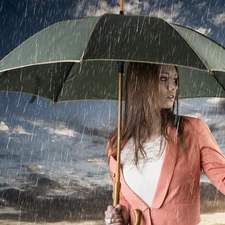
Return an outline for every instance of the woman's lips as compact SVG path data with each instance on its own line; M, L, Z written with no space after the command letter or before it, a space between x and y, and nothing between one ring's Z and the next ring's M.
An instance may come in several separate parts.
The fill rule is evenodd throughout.
M169 95L167 98L172 101L176 100L175 99L175 95Z

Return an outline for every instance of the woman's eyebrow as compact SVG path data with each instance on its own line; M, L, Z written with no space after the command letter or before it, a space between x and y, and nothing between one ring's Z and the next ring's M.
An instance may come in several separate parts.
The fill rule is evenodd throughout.
M160 74L165 74L169 75L169 73L167 72L161 71Z
M163 71L161 71L160 74L165 74L169 76L170 74L170 73ZM178 74L176 73L175 72L174 77L178 77Z

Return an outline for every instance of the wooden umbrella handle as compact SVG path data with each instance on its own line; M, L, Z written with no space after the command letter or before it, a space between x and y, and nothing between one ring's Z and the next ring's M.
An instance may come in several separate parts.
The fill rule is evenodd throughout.
M120 190L120 186L121 186L120 182L116 182L114 183L113 192L113 196L114 194L113 199L113 206L116 207L119 203L119 199L120 195L119 197Z
M133 211L135 215L135 221L134 225L140 225L141 221L142 212L140 210L136 209L134 210Z
M123 71L123 64L124 63L120 64L121 68L119 69L118 86L118 121L117 140L117 155L116 174L116 183L115 181L114 186L113 195L114 193L113 200L113 206L116 207L119 203L119 197L121 185L120 182L120 160L121 142L121 131L122 123L121 125L122 119L122 95ZM133 225L140 225L141 219L141 211L137 209L135 211L134 209L135 219L135 224Z
M123 67L123 63L119 62L118 67L118 106L118 119L117 138L117 154L116 173L116 181L115 181L113 193L114 193L113 204L114 208L119 202L120 184L120 160L121 142L121 136L122 118L122 96L123 72L124 68Z

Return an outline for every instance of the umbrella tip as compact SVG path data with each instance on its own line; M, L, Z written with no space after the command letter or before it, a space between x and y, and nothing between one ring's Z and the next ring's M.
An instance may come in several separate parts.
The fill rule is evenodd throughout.
M210 75L214 75L213 71L209 70Z
M35 101L37 96L33 95L30 101L28 102L31 104Z

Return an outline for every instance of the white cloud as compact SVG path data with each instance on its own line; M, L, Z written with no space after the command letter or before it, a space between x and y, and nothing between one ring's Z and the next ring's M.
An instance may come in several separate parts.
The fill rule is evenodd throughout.
M32 135L33 134L28 132L20 125L16 126L18 127L13 128L13 129L8 127L5 123L5 122L2 121L0 124L0 131L10 133L24 134L28 135Z
M138 14L140 13L142 8L140 6L140 1L138 0L132 0L128 2L125 2L124 7L124 12L127 14ZM144 7L149 8L149 4L147 2L144 6Z
M218 104L222 101L225 101L223 99L219 98L209 98L209 100L208 98L206 102L214 105L217 104Z
M184 3L180 2L172 5L172 8L166 9L159 9L158 7L158 3L156 2L152 5L147 1L141 2L143 1L137 0L131 0L124 3L124 13L127 14L140 14L141 11L146 13L149 12L149 15L152 16L159 17L169 22L182 22L186 19L185 18L181 16L181 11ZM77 17L83 12L85 17L95 16L99 16L105 13L113 13L118 14L120 10L119 1L117 1L118 5L112 6L105 1L104 0L99 2L97 6L95 4L91 4L91 3L87 6L86 7L84 1L81 1L77 6L75 10L74 16ZM84 8L87 7L86 9Z
M197 4L197 8L201 10L202 8L206 6L207 2L200 2Z
M145 12L149 11L150 7L150 3L148 1L144 1L143 4L143 9Z
M183 4L184 3L180 2L176 4L173 4L171 8L169 9L158 9L158 7L154 7L154 8L150 13L151 16L155 16L163 19L167 21L167 22L171 22L180 23L184 21L185 19L185 18L181 16L181 15Z
M66 127L62 125L61 126L57 126L57 128L47 127L43 128L48 131L49 134L53 134L61 136L75 137L77 134L74 130L70 129L69 129Z
M29 120L23 120L26 121L28 123L32 124L32 125L40 127L45 130L50 134L60 136L74 137L78 134L77 133L75 130L69 129L67 127L64 123L60 122L56 122L56 120L54 123L41 120L37 120L33 121ZM55 137L51 140L54 142L55 142L57 137Z
M28 132L20 125L17 126L17 127L13 129L13 133L22 134L29 135L33 135L33 134Z
M200 113L192 113L185 115L188 116L196 118L202 118L202 114Z
M213 15L211 21L214 25L218 26L225 23L225 11L221 13L216 15Z
M74 15L75 19L77 17L79 17L79 14L80 16L83 11L85 6L85 1L80 1L77 5L77 7L75 9Z
M47 123L42 120L37 120L33 121L27 120L29 121L25 121L31 123L35 126L44 127L46 124Z
M36 120L32 119L28 119L24 117L19 117L18 115L17 120L21 123L28 123L32 125L33 126L37 126L42 127L46 125L46 122L42 120L40 120L34 119Z
M0 126L0 131L7 132L9 131L9 127L4 123L6 122L1 121Z
M186 107L187 108L192 108L193 107L193 103L189 100L187 99L181 99L183 100L179 100L180 108Z
M212 33L212 32L211 28L207 28L209 29L202 27L194 27L196 28L192 28L197 31L198 31L198 32L203 34L207 36L208 35Z
M112 7L112 6L105 1L100 1L97 6L94 4L89 4L86 10L85 7L84 9L85 5L84 2L80 2L76 7L74 16L77 17L81 14L82 11L84 11L84 16L99 16L105 13L112 13L119 14L120 10L119 1L118 4ZM130 0L129 2L125 2L124 5L124 12L127 14L136 14L140 13L141 9L139 0ZM144 6L145 8L149 7L149 4L145 3Z

